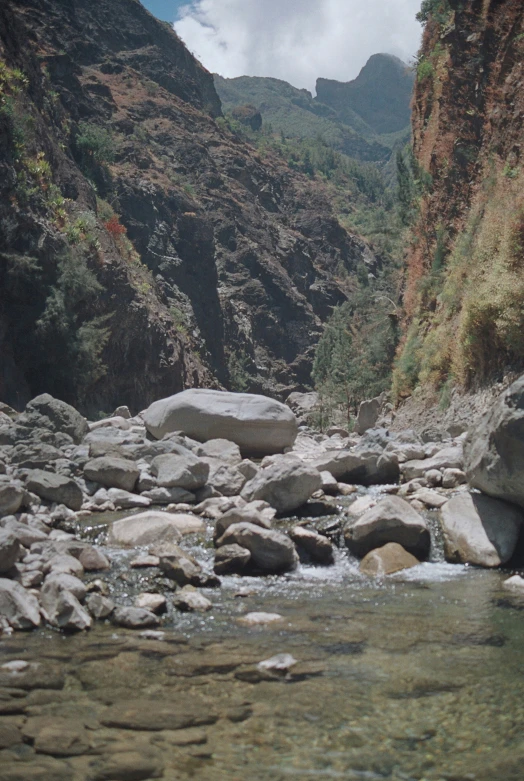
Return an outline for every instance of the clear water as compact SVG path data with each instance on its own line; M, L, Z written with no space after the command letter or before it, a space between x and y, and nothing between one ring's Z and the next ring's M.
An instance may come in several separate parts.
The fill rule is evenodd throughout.
M279 781L316 779L427 781L524 781L524 602L502 590L503 574L442 563L436 540L433 561L378 583L359 575L357 563L341 551L333 568L302 567L290 576L277 578L224 578L222 589L205 591L215 606L205 615L169 614L164 640L144 639L137 633L102 624L86 634L67 637L50 631L14 635L0 643L0 742L7 724L28 732L22 743L0 751L0 781L164 778L173 781ZM257 663L283 652L298 660L287 676L264 680ZM247 627L237 620L250 611L279 612L283 620L264 627ZM131 600L148 573L135 573L130 580L115 578L114 587L121 601ZM25 673L6 673L2 665L13 659L38 663L33 680ZM116 709L127 722L107 726L108 716ZM121 553L119 567L126 576L128 554ZM212 558L210 549L200 543L198 556ZM80 736L64 749L68 731ZM170 713L184 717L183 724L172 724ZM126 717L130 709L139 715L138 724ZM73 756L60 756L58 750L79 752ZM51 731L37 737L44 723Z

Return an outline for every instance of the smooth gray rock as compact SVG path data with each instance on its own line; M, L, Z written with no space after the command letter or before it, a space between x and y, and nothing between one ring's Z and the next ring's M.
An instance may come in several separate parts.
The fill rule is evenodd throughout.
M63 589L56 583L44 584L39 596L48 621L54 626L67 631L81 631L89 629L92 624L92 620L89 614L82 606L76 597L70 591Z
M16 483L2 480L0 483L0 517L11 515L18 512L24 502L25 496L25 492L23 488Z
M39 604L37 599L31 594L26 591L20 584L13 580L0 578L0 616L4 617L13 629L32 629L38 627L41 621Z
M375 398L373 399L364 401L360 404L355 427L357 433L361 435L365 433L368 430L373 428L379 419L382 405L381 398Z
M28 474L26 485L27 490L48 501L63 504L75 511L80 510L83 500L82 490L74 480L61 475L41 470L34 470Z
M56 591L69 591L74 595L79 602L83 602L86 596L86 586L80 579L73 575L65 573L60 573L52 572L46 576L42 589L42 594L45 590L49 591L52 589Z
M246 476L235 466L228 463L222 463L218 458L205 458L210 468L209 476L207 481L210 486L221 495L226 496L238 496L242 490L247 481Z
M49 429L54 432L64 433L71 437L76 444L80 444L89 430L87 421L78 411L68 404L47 394L43 394L36 397L26 405L24 416L31 425Z
M524 374L500 396L490 411L479 420L471 429L464 444L464 470L471 486L493 497L505 500L524 507Z
M311 562L323 565L330 565L334 563L334 548L332 542L326 537L313 531L297 526L290 531L289 536L298 548L303 550L307 555Z
M251 558L251 554L249 550L233 543L220 547L215 553L214 571L217 575L240 574L244 571Z
M353 553L359 556L364 556L370 551L391 542L396 542L410 552L421 557L426 557L430 547L430 536L425 519L404 500L395 496L387 496L366 512L356 521L347 525L344 532L346 545Z
M329 451L322 455L317 457L311 462L319 472L329 471L336 480L350 484L370 485L397 482L399 477L399 470L398 457L395 453L361 448L353 451L345 450Z
M22 545L27 548L30 548L34 543L47 541L49 529L44 532L37 528L24 523L19 522L14 519L7 518L1 522L3 527L15 536Z
M294 444L298 429L295 415L286 405L264 396L203 389L191 389L153 403L144 413L144 422L149 432L158 439L170 432L181 431L202 443L214 439L226 439L237 444L243 455L260 456L280 452Z
M126 459L106 456L93 459L87 462L84 467L84 475L87 479L100 484L108 488L118 488L132 493L140 473L139 470L133 462Z
M9 571L15 564L17 562L20 555L20 542L12 532L7 529L0 528L0 575Z
M184 534L199 533L205 531L205 524L201 519L189 514L160 512L153 510L131 516L114 522L109 530L109 541L113 544L134 547L156 544L166 542L177 542Z
M396 573L396 572L411 568L420 564L419 560L397 543L388 543L382 547L370 551L362 560L359 568L362 573L374 577L382 577Z
M139 495L117 488L109 488L106 493L108 495L106 500L111 502L118 509L145 508L150 506L152 502L151 498L143 495Z
M449 468L444 470L443 475L442 484L443 488L449 489L458 487L458 486L466 483L467 479L466 474L462 470Z
M206 484L210 472L209 464L190 453L186 455L166 454L155 457L152 462L151 467L152 474L156 477L158 486L165 488L178 488L190 491L195 491L201 488Z
M248 503L240 507L235 507L228 510L217 520L215 527L214 536L215 540L220 538L225 532L228 527L236 523L250 523L268 529L271 527L271 523L276 513L275 509L271 507L268 503L259 500Z
M82 550L78 558L80 563L86 572L93 572L109 570L111 568L111 564L108 558L100 549L90 545L86 545Z
M177 591L173 600L174 607L183 612L205 612L213 608L212 602L197 590L190 586L185 586L185 587Z
M441 520L445 544L445 554L448 561L467 563L490 568L506 563L513 555L524 518L522 510L517 506L479 494L464 493L449 500L441 509Z
M190 504L195 503L196 499L195 494L182 488L172 488L156 487L141 493L142 497L149 499L152 505L164 505L185 503Z
M256 500L263 500L275 508L278 513L290 512L304 505L315 492L321 488L322 482L320 475L317 469L292 456L284 456L271 466L260 470L254 478L247 483L241 493L242 498L249 502Z
M232 524L217 542L218 547L234 544L246 549L251 553L251 563L255 569L267 574L277 574L295 569L298 562L298 556L294 545L288 536L279 532L262 528L249 523Z
M134 629L141 629L158 626L160 622L160 618L150 611L143 608L129 607L117 607L112 614L112 621L117 625L125 628Z

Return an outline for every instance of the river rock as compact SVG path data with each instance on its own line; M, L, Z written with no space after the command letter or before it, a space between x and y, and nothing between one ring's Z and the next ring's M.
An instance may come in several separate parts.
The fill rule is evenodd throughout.
M430 537L426 522L422 516L411 507L409 503L396 496L388 496L378 502L376 506L369 510L356 521L347 525L344 532L346 545L356 555L363 556L372 550L382 546L389 542L397 542L409 551L426 557L429 551L430 543Z
M63 579L58 576L51 576L45 580L40 593L40 600L47 619L53 625L66 631L82 631L90 628L92 623L91 617L82 606L76 596L64 586ZM83 593L85 594L85 587Z
M432 509L440 508L448 501L448 497L431 489L420 488L411 495L411 501L415 500L422 503L425 506Z
M19 484L2 480L0 483L0 517L11 515L18 512L24 502L25 496L25 491Z
M271 527L271 523L276 513L275 509L266 502L259 500L247 503L243 506L232 508L225 512L217 521L215 526L214 539L217 540L224 534L227 528L233 524L240 523L250 523L268 529Z
M54 573L52 572L46 577L43 588L48 590L52 588L58 591L69 591L81 602L83 602L86 596L86 585L78 578L76 576L65 573Z
M242 490L247 481L246 477L236 466L224 463L217 459L206 458L206 462L209 464L210 472L209 470L208 484L221 495L226 496L238 496Z
M46 527L45 533L35 526L22 523L11 517L7 517L2 523L3 527L8 530L19 540L20 544L29 549L34 543L47 541L49 531Z
M29 593L17 582L9 579L0 578L0 616L5 618L13 629L32 629L40 625L40 611L38 601L33 595Z
M452 498L441 508L441 519L445 544L445 553L447 561L467 563L489 568L499 566L507 562L514 553L523 519L523 514L520 508L505 502L482 495L466 493Z
M159 567L166 576L177 583L181 587L188 585L204 587L216 587L220 585L220 581L216 576L205 573L201 566L192 555L185 551L175 544L170 544L154 549L154 553L158 555L159 559Z
M206 612L212 608L212 602L191 586L185 586L185 587L177 591L173 600L173 603L176 608L181 611L200 612Z
M283 620L283 616L279 614L266 612L251 612L238 618L238 622L249 626L262 626L282 621Z
M195 516L187 514L178 514L156 511L147 511L114 522L109 530L109 541L114 544L135 547L165 542L177 541L185 534L202 532L205 528L203 521Z
M417 558L412 555L397 543L388 543L380 548L370 551L362 560L360 564L360 571L364 574L376 577L382 577L406 569L416 566L421 563Z
M443 475L442 483L442 487L448 489L452 489L464 484L467 483L467 478L465 473L459 469L455 469L449 468L444 470Z
M24 424L36 428L43 428L66 434L71 437L75 444L80 444L89 431L89 427L87 421L78 411L68 404L47 394L43 394L36 397L27 404L24 415Z
M73 479L65 477L61 475L41 470L34 470L29 473L26 484L27 490L48 501L66 505L69 508L75 511L80 510L83 500L83 496L81 488Z
M407 481L424 476L428 472L434 470L438 470L442 472L446 469L461 469L463 465L463 452L461 446L451 446L439 450L435 455L430 458L419 460L408 461L402 465L401 470L404 480Z
M84 467L84 475L87 479L100 484L108 488L117 488L132 492L139 477L139 470L133 462L129 460L120 458L106 456L93 459L87 462Z
M394 453L388 453L381 450L372 450L360 448L354 451L344 450L328 451L322 455L315 458L312 463L320 472L327 471L331 473L336 480L352 484L369 485L396 482L399 476L398 456Z
M291 456L282 456L277 463L259 471L255 477L246 484L241 494L242 498L249 502L255 500L263 500L275 508L278 513L290 512L304 505L315 492L321 488L322 481L318 470Z
M229 544L221 547L215 552L214 572L218 575L241 574L245 569L251 558L250 551L236 544Z
M195 453L198 457L218 459L223 463L231 465L237 465L241 463L242 458L239 446L237 444L226 439L212 439L198 446Z
M86 572L92 572L108 570L111 568L111 564L108 558L101 550L90 545L86 545L82 550L79 556L79 561Z
M117 488L109 488L105 493L107 498L105 500L110 502L118 509L146 508L150 506L152 502L150 497L143 495L139 495Z
M159 487L168 488L180 488L189 491L196 491L206 484L210 469L207 463L188 452L187 455L167 454L161 455L154 458L151 465L151 470L156 479Z
M191 504L195 502L196 498L195 494L184 489L176 487L172 488L156 487L142 493L142 497L149 499L150 503L154 505L164 505L184 503Z
M51 572L60 573L64 573L74 575L78 577L84 575L84 569L80 561L74 556L64 553L59 553L50 557L44 566L44 573L46 574Z
M15 564L17 562L20 555L20 543L14 534L7 529L0 528L0 575L1 575L9 571Z
M112 600L98 593L92 593L87 598L86 605L91 615L98 620L102 620L109 617L115 609L115 605Z
M267 397L252 394L236 393L203 389L190 389L154 403L144 412L144 422L149 432L158 439L170 432L181 431L202 443L212 439L226 439L237 444L243 455L259 456L280 452L294 444L298 429L295 416L288 406Z
M117 625L125 628L134 629L141 629L158 626L161 620L153 613L147 609L135 607L117 607L112 614L112 621Z
M312 562L324 565L330 565L334 563L334 551L332 542L326 537L313 531L304 528L300 526L296 526L290 531L289 536L299 549L304 551Z
M524 577L517 575L515 575L505 580L503 584L503 588L519 595L524 596Z
M167 612L167 600L163 595L154 593L143 592L138 594L135 600L135 607L145 609L157 615Z
M500 396L490 410L472 427L464 444L465 470L470 485L489 495L524 507L524 482L522 478L524 471L524 374Z
M225 545L236 544L248 550L251 554L251 563L255 569L268 574L276 574L295 569L298 562L298 558L294 544L287 536L279 532L265 529L250 523L231 524L217 543L218 547Z

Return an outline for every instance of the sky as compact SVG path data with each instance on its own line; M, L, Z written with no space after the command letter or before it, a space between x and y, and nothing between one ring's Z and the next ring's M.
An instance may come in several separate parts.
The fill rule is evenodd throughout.
M299 88L306 88L314 93L316 78L321 77L347 81L356 77L370 55L380 52L395 54L406 62L414 56L420 44L421 28L415 18L422 0L191 0L142 0L145 6L159 17L174 22L175 30L205 67L226 77L246 75L270 76L287 81Z

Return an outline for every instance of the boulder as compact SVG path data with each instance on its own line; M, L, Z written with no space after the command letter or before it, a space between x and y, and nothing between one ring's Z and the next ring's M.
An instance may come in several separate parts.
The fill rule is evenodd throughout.
M293 392L286 398L286 403L292 410L300 420L301 423L310 423L312 418L317 414L320 406L320 401L318 393L314 392L303 393L301 392Z
M229 544L223 546L216 551L215 556L214 571L217 575L240 574L244 571L251 558L250 551L236 544Z
M79 561L86 572L92 572L109 570L111 568L111 564L109 560L101 550L90 545L86 545L79 554Z
M185 534L201 532L205 530L205 525L201 519L189 514L179 514L155 511L147 511L142 513L115 521L110 528L108 538L111 544L133 547L151 545L159 543L178 541Z
M524 374L503 393L488 412L471 428L464 445L464 457L465 471L470 485L489 495L524 507L524 482L522 478L524 471Z
M429 458L417 460L409 461L403 464L401 469L405 482L423 476L428 472L432 470L438 470L442 472L446 469L461 469L463 465L463 452L461 446L451 446L439 450L436 454Z
M98 593L94 593L89 595L86 601L86 605L91 615L98 620L102 620L109 617L114 610L115 606L112 600Z
M226 439L237 444L243 455L261 456L280 452L294 444L298 429L295 415L286 405L264 396L203 389L190 389L152 404L144 413L144 422L149 432L159 440L169 432L182 431L188 436L201 442L216 439Z
M196 454L198 457L218 459L223 463L231 465L237 465L241 463L242 459L240 449L237 444L225 439L212 439L199 446L196 450Z
M411 568L420 564L419 560L397 543L388 543L382 547L371 551L362 559L360 566L360 571L364 574L376 577L382 577L406 569Z
M32 629L39 626L41 621L38 600L33 595L29 593L17 582L9 579L0 578L0 616L7 620L10 626L14 629Z
M250 564L257 570L266 574L276 574L295 569L298 562L298 558L294 544L288 536L279 532L262 528L250 523L240 523L231 525L217 542L217 546L236 544L250 552L251 556Z
M93 459L87 462L84 467L84 475L87 479L100 484L108 488L117 488L132 492L138 479L140 472L136 465L130 460L114 457L106 456Z
M135 600L135 607L145 609L157 615L167 612L167 599L161 594L147 592L143 592L138 594Z
M160 618L147 609L135 607L118 607L113 612L111 616L112 622L121 627L132 629L141 629L158 626L160 622Z
M25 490L19 485L12 482L2 480L0 483L0 517L11 515L18 512L20 508L23 504L25 499Z
M189 491L194 491L200 489L206 484L209 473L209 465L189 452L183 455L171 454L159 455L153 459L151 466L152 474L156 477L158 486L164 488L180 488Z
M71 592L79 602L83 602L86 596L86 586L80 579L75 576L65 573L59 573L51 572L46 578L42 589L42 593L44 590L67 591Z
M278 513L288 513L299 508L307 502L314 492L321 488L322 482L319 471L315 468L306 464L297 458L290 456L285 456L271 466L260 470L254 478L247 483L241 493L242 498L249 502L258 499L263 500L275 508Z
M139 495L117 488L109 488L105 493L104 501L109 501L118 509L122 509L143 508L148 507L153 503L150 497L143 495ZM99 493L98 491L94 498L93 496L94 501L98 501L96 498ZM100 489L100 491L104 491L106 489Z
M185 587L177 591L173 601L174 606L179 610L185 612L206 612L212 608L212 602L191 586L185 586Z
M372 550L380 547L390 542L395 542L401 545L407 550L425 558L429 552L430 544L430 537L426 522L422 516L411 507L409 503L396 496L387 496L366 512L356 521L346 526L344 534L347 547L356 555L363 556Z
M44 584L40 593L41 603L48 621L54 626L67 631L82 631L90 628L92 623L91 617L71 591L64 589L58 579L48 578Z
M520 508L505 502L479 494L464 493L449 500L441 509L441 520L445 544L445 553L447 561L467 563L489 568L499 566L507 562L514 553L524 516Z
M360 448L354 451L344 450L328 451L322 455L315 458L312 463L320 472L329 471L336 480L351 484L370 485L397 482L399 477L399 468L398 457L395 453L378 450Z
M206 587L215 587L220 585L219 579L213 575L207 575L193 556L176 545L172 544L155 550L159 557L159 564L160 568L168 578L172 579L181 587L188 585Z
M355 426L356 432L361 435L365 433L368 430L373 428L379 419L382 405L382 402L380 398L375 398L373 399L364 401L360 404Z
M15 564L18 560L20 553L20 543L16 536L7 529L0 528L0 575L1 575L9 571Z
M220 538L229 526L236 523L250 523L268 529L271 527L271 523L275 515L275 509L265 502L261 501L254 501L239 507L235 507L226 511L216 522L214 536L215 540Z
M80 444L89 431L89 427L87 421L76 409L64 402L54 398L48 394L43 394L36 397L27 404L24 415L24 424L32 427L45 428L55 432L64 433L71 437L75 444Z
M444 470L443 474L442 485L443 488L450 489L455 488L466 483L467 479L466 474L462 470L449 468Z
M503 588L511 592L520 596L524 596L524 577L517 575L515 575L505 580L503 584Z
M290 531L289 536L296 545L298 549L304 551L311 562L323 565L330 565L334 563L334 550L332 542L326 537L313 531L297 526Z
M41 470L34 470L28 474L26 485L27 490L48 501L64 505L75 511L80 510L83 502L83 496L81 488L73 479L65 477L61 475Z
M163 505L185 503L190 504L196 502L196 497L194 493L190 492L185 489L176 487L172 488L156 487L141 493L142 497L149 500L152 505Z
M247 477L236 466L224 463L215 458L207 458L204 460L209 464L210 470L208 480L208 484L221 495L226 496L238 496L242 490L247 481Z

